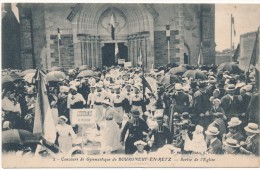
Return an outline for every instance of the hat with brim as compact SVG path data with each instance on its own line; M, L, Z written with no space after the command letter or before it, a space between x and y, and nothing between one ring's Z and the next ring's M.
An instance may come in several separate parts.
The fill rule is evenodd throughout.
M103 104L110 105L110 104L109 100L105 100L101 103Z
M76 90L78 89L74 86L70 86L70 90L78 91Z
M67 122L68 120L69 119L64 116L61 116L58 118L64 120L64 122Z
M208 128L205 132L205 134L210 135L214 135L212 136L217 135L219 134L219 130L215 127L208 127Z
M180 119L189 119L190 117L189 113L187 112L183 112L180 117L182 118Z
M135 146L140 145L146 146L147 144L147 143L141 140L139 140L135 142L134 143Z
M228 123L228 128L236 127L237 126L241 124L242 122L243 121L239 120L240 119L236 117L232 117Z
M81 148L82 147L76 146L74 147L73 147L69 150L68 155L73 156L71 155L75 154L76 150L77 151L82 153L83 152Z
M225 90L228 92L233 91L236 89L234 84L229 84L226 88Z
M227 140L223 141L223 145L235 148L239 148L240 146L237 141L238 140L232 139L225 139Z
M244 128L246 132L247 131L248 132L257 134L260 133L260 131L257 124L253 123L248 123L248 125Z
M138 117L140 114L140 112L136 110L132 111L131 110L131 115L134 116Z
M163 121L163 116L161 115L159 115L155 117L156 121Z
M221 104L221 100L220 100L216 98L216 99L213 100L213 103L218 102L220 104Z

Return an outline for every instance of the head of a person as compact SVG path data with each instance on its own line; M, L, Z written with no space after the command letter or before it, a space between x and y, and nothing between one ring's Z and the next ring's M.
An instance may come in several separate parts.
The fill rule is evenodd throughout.
M212 126L208 127L208 128L205 132L205 133L207 137L207 139L210 139L208 140L216 138L219 134L219 130L215 127L210 127Z
M116 85L114 89L115 93L119 94L120 92L120 86L117 85L117 87Z
M258 124L254 123L247 123L249 124L245 127L244 128L245 132L246 130L246 135L249 136L255 135L260 133L259 127Z
M217 98L219 96L220 92L218 89L215 89L213 92L214 99L215 98Z
M137 148L138 152L143 152L144 148L147 144L143 141L140 140L134 143L134 144Z
M140 90L139 87L135 86L134 88L134 92L135 94L139 94Z
M240 90L240 94L241 96L245 96L246 94L246 89L242 88Z
M163 116L157 116L156 119L158 126L162 126L163 124Z
M232 117L228 123L228 129L231 134L236 134L238 131L238 129L240 125L242 122L243 121L239 120L240 119L236 117Z
M76 95L77 93L77 87L73 86L70 87L70 92L72 95Z
M5 97L10 98L10 97L12 93L12 91L10 90L5 90L4 95Z
M139 119L140 113L138 110L132 110L131 112L131 116L133 120L135 120Z
M90 89L91 93L94 93L96 89L95 86L91 86Z
M204 90L202 91L206 90L207 84L207 82L203 81L202 80L199 84L199 86L200 90Z
M62 124L60 125L66 124L66 123L68 120L69 119L64 116L60 116L58 120L58 124Z
M214 99L213 101L213 105L216 107L220 107L219 106L221 103L222 102L218 99Z
M105 99L102 104L104 108L108 108L110 106L110 102L109 99Z
M235 91L235 85L233 84L229 84L226 89L226 93L232 95L234 95Z
M238 152L240 145L239 145L237 140L230 138L229 138L224 141L223 142L223 147L224 151L228 154L233 154L237 152Z

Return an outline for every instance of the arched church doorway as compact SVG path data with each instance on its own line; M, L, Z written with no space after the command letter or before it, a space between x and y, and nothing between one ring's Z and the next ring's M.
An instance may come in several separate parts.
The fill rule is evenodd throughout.
M102 48L102 64L103 66L107 66L109 67L113 65L117 65L117 61L115 55L115 43L105 43L103 47ZM117 59L125 59L125 61L128 61L128 50L127 46L124 45L124 43L118 43L118 48L119 52L117 57L119 58Z
M190 51L189 47L185 42L184 44L184 64L190 64Z

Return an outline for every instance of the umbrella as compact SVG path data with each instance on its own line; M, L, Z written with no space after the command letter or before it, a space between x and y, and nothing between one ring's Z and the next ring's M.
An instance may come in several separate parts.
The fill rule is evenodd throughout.
M79 72L86 70L91 70L91 67L87 65L83 65L79 67Z
M97 75L94 71L90 70L83 70L85 71L81 71L77 76L77 78L84 77L88 77L97 76Z
M11 73L6 75L2 77L2 84L9 83L11 83L17 80L22 80L22 77L17 74L18 73L11 72Z
M26 82L30 83L34 83L35 81L35 74L37 73L27 73L23 78Z
M221 71L229 71L231 73L235 74L243 72L235 62L226 62L228 63L223 63L218 66L217 70L218 72Z
M32 133L26 130L20 129L10 129L12 130L7 130L2 132L2 144L12 144L10 143L16 144L20 144L22 145L32 143L38 143L39 141Z
M34 73L35 74L36 73L36 69L28 69L26 70L21 72L20 75L23 76L24 76L30 73Z
M47 72L46 79L48 82L51 81L60 81L65 79L66 77L65 73L64 73L60 71L52 71L48 73Z
M161 82L163 84L167 86L167 85L175 83L181 83L182 82L181 78L176 75L166 74L163 78Z
M207 77L201 70L195 69L197 70L187 70L183 75L183 77L187 77L195 79L199 79L203 80L207 79Z
M173 75L181 75L186 71L187 71L186 67L178 66L180 67L176 67L169 70L169 73Z

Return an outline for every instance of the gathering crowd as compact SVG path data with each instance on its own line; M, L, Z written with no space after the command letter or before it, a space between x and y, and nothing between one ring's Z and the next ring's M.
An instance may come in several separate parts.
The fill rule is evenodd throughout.
M220 69L215 66L191 66L183 64L179 66L166 66L144 71L141 67L129 67L115 66L99 68L87 66L67 70L60 68L55 68L46 72L47 88L49 102L56 127L57 139L54 144L61 153L80 153L82 144L73 142L78 136L81 125L73 124L71 117L72 109L95 109L95 124L91 127L97 137L102 137L101 146L115 154L120 148L124 148L125 154L146 155L155 152L183 154L242 154L259 156L259 97L254 68L250 69L249 74L235 70L233 66L228 69ZM6 70L6 76L13 74L20 78L10 81L2 82L2 132L14 129L23 129L32 133L34 128L35 105L38 91L35 76L36 70L25 72L14 70ZM11 151L10 146L5 148L3 143L3 152ZM38 149L30 147L33 152ZM12 145L12 149L21 147L16 147ZM237 63L228 63L235 65Z

